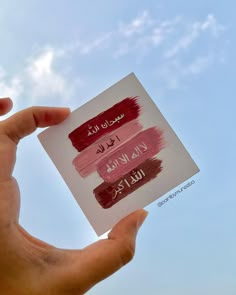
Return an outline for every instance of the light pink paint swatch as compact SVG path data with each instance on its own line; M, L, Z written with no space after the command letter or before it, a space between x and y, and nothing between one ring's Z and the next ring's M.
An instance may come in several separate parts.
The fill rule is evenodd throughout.
M133 138L116 150L116 151L99 162L98 165L97 170L99 174L104 180L106 182L114 182L127 173L148 159L151 158L160 152L160 150L164 148L163 135L162 131L156 127L152 127L141 132Z
M80 153L73 161L73 164L78 172L83 178L88 176L95 171L96 171L97 167L98 161L102 160L105 156L109 154L124 143L135 135L142 130L142 126L137 119L130 122L119 128L114 132L104 137L88 148Z

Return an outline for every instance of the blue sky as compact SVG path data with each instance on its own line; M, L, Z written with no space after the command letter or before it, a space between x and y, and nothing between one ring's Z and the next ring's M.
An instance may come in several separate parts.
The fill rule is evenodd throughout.
M236 142L234 129L236 104L234 99L236 70L235 53L235 1L219 1L200 0L196 2L179 0L141 1L37 1L9 1L0 1L0 96L12 96L15 104L14 111L33 105L69 106L73 110L131 72L135 73L158 106L201 169L201 173L193 178L196 183L186 191L159 209L156 201L148 207L150 214L139 234L135 259L118 273L93 288L88 294L160 294L165 295L194 294L236 295L236 236L235 231L236 221L235 212L236 202L235 179L236 161L235 152ZM60 176L34 134L20 143L15 174L19 181L22 197L21 223L32 234L59 247L80 248L96 240L95 234Z

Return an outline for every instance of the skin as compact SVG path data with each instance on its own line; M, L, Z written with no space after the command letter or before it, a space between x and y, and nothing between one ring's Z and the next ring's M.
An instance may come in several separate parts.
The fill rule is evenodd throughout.
M101 240L81 250L68 250L60 249L41 241L27 233L19 224L20 194L17 182L12 176L12 174L16 159L16 153L17 145L22 138L32 133L39 127L45 127L57 124L61 122L70 114L70 110L66 108L32 107L19 112L5 120L0 122L0 294L9 295L47 295L51 294L64 295L75 295L83 294L97 283L111 275L130 261L134 257L136 235L147 214L145 210L138 210L121 220L110 232L107 239ZM12 107L12 101L8 98L0 99L0 115L6 114Z

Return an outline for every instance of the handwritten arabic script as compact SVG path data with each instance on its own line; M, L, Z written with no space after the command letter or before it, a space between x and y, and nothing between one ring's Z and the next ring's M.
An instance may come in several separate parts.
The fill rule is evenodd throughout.
M140 132L122 145L117 149L109 155L105 157L98 163L97 168L98 174L102 177L104 181L109 182L114 182L127 173L139 165L146 160L153 157L160 152L163 147L162 134L161 130L154 126Z
M112 199L115 200L119 194L123 193L122 192L125 188L129 188L133 185L140 181L141 180L145 177L145 173L144 173L143 169L140 169L137 171L134 170L132 173L133 174L128 177L130 178L124 178L120 181L118 185L115 189L113 193Z
M114 182L104 182L94 189L94 193L97 200L102 207L102 208L106 209L111 207L115 204L153 179L157 177L157 176L162 170L162 161L154 158L152 159L148 159L135 168L131 170L116 181ZM135 195L133 195L134 199L133 200L135 203Z
M120 142L120 139L116 134L115 138L110 137L109 141L105 143L101 144L100 143L96 152L96 154L103 153L110 148L114 146L116 142Z
M113 120L107 121L109 120L105 120L105 122L100 124L94 125L96 126L90 126L89 124L88 129L88 136L91 136L95 134L100 130L102 129L106 129L112 126L117 123L121 123L120 122L125 116L126 115L122 114L121 115L117 117Z
M124 153L114 161L109 161L106 166L107 168L107 172L110 173L116 169L118 167L124 165L133 160L139 157L148 150L148 149L147 145L143 142L142 142L134 148L133 152L131 154L127 153Z

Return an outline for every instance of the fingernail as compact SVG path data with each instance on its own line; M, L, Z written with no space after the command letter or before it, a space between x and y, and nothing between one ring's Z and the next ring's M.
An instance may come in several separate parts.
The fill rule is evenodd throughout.
M63 107L60 109L64 109L63 110L67 117L68 116L71 114L71 109L67 107Z
M63 107L63 109L68 110L66 111L71 112L71 109L68 107Z
M138 224L138 228L140 228L144 222L147 217L149 213L149 212L143 209L142 210L142 214L141 212L138 222L137 226Z

